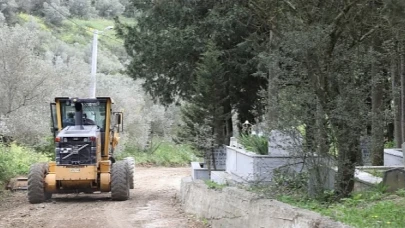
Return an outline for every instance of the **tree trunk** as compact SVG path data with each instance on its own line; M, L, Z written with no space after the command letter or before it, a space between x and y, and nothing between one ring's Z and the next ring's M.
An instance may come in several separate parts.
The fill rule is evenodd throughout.
M316 136L317 140L317 154L324 156L328 156L329 154L329 144L328 135L327 131L328 125L323 108L319 103L317 103L316 108L316 120L317 132Z
M401 148L402 140L401 116L402 115L401 108L401 84L399 71L397 62L398 63L397 59L393 58L392 61L391 66L391 70L392 92L393 101L394 123L394 131L395 147L397 148Z
M225 135L225 139L223 140L225 145L229 145L230 143L230 137L234 136L233 135L233 130L232 111L232 107L230 103L230 100L228 99L223 106L224 113L225 119L225 125L224 129ZM229 94L228 92L227 94Z
M371 151L372 159L372 166L378 166L383 165L384 135L384 123L383 114L384 110L383 101L383 89L384 89L382 77L377 73L377 67L374 62L372 65L372 123L372 153Z
M276 65L272 60L269 64L268 69L268 99L267 103L268 107L268 119L269 125L271 129L277 128L278 116L278 100L277 95L278 97L277 76L275 70ZM270 30L269 37L269 52L271 52L271 47L273 39L273 31Z
M354 186L354 180L355 166L358 165L358 152L360 149L359 145L360 133L356 130L354 130L344 122L336 123L335 122L334 126L336 133L337 145L338 151L338 170L336 178L336 191L339 198L348 197L353 190Z
M404 57L402 53L400 56L400 68L401 94L401 127L402 137L401 142L404 142L405 140L405 100L405 80Z

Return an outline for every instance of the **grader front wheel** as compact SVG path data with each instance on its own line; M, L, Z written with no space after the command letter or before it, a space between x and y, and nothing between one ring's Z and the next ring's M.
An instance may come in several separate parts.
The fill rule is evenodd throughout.
M44 185L45 178L47 171L48 167L46 163L36 163L38 164L33 164L30 168L29 174L28 177L28 198L29 202L33 204L45 202L44 201L49 199L53 196L51 195L53 194L45 192Z
M123 201L129 199L130 190L128 189L130 188L129 183L129 175L127 166L127 162L124 160L122 161L118 161L113 164L111 172L111 196L112 200L121 201Z

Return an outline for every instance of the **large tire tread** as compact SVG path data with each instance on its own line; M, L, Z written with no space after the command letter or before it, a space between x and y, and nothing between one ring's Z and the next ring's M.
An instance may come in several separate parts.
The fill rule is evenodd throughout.
M135 159L132 157L127 157L123 160L127 161L128 167L129 177L130 185L130 189L134 189L134 179L135 163Z
M31 165L28 177L28 199L31 204L35 204L44 202L44 201L49 199L53 196L52 195L51 193L45 193L44 185L45 177L45 176L47 172L47 167L48 167L46 163L36 163L36 164Z
M113 164L111 174L111 196L112 200L121 201L123 201L129 199L129 179L128 174L127 165L126 161L118 161Z

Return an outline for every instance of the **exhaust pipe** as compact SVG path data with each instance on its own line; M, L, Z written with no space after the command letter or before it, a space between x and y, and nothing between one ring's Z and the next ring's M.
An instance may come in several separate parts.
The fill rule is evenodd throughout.
M84 130L82 129L84 129L83 124L83 116L82 103L78 102L79 103L75 103L75 125L76 129Z

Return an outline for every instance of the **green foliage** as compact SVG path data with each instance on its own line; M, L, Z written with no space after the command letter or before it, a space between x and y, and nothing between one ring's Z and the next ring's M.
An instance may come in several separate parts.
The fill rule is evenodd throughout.
M364 227L405 227L405 221L402 216L399 216L405 208L405 198L400 198L393 195L384 194L379 191L369 191L365 192L361 192L354 194L349 198L345 198L340 201L329 203L322 201L307 198L305 195L297 195L293 196L289 195L281 195L276 197L281 201L303 208L315 211L339 221L352 226L361 228Z
M253 23L257 18L251 15L247 7L248 2L238 1L203 1L193 2L181 0L168 3L162 2L156 4L151 1L141 2L135 1L133 6L140 11L136 26L125 26L117 21L118 34L125 39L127 51L132 58L127 70L131 77L145 79L144 87L148 93L165 104L171 103L179 98L189 99L198 94L190 85L194 84L197 79L197 69L201 54L207 51L209 43L212 41L223 55L220 60L227 75L224 88L230 96L230 103L238 112L238 117L243 120L255 121L253 111L261 112L263 107L257 93L262 88L266 88L267 80L263 77L257 77L252 74L256 71L257 62L254 57L255 51L253 46L249 45L247 41L256 28Z
M62 25L63 20L65 20L65 17L69 17L70 15L68 8L64 6L62 6L58 0L51 0L50 3L44 2L43 7L43 13L45 17L45 21L50 24L52 24L58 26Z
M298 173L294 171L279 169L275 169L273 173L273 177L272 181L276 188L282 189L282 191L294 191L302 189L306 189L308 181L308 173L303 172L299 173Z
M77 16L81 18L88 19L96 15L96 9L92 6L90 1L86 0L70 0L69 3L69 10L71 14Z
M120 15L124 12L125 8L118 0L97 0L95 6L98 11L99 11L99 15L103 17L106 17L111 18Z
M136 160L136 164L143 165L171 166L180 166L189 165L191 161L197 160L196 159L195 153L190 146L183 144L179 145L171 142L166 141L156 140L155 145L152 150L142 150L134 146L130 145L126 145L123 151L117 155L117 159L121 159L129 156L133 156Z
M38 144L33 147L36 152L43 154L49 158L51 160L55 160L55 142L53 136L48 136L42 142Z
M15 144L11 144L10 147L0 144L0 183L5 181L12 177L22 174L27 174L32 163L49 161L49 158L45 154L37 152L32 149L27 148L22 146L19 146Z
M262 136L245 134L241 134L238 138L238 142L240 142L245 149L252 152L262 155L268 155L268 141L267 137Z
M213 181L209 180L206 180L204 181L206 185L207 185L209 189L220 190L221 190L228 185L224 184L219 184Z
M220 60L222 53L218 51L215 45L211 42L208 46L208 50L201 56L201 61L197 64L196 73L196 80L193 84L193 88L196 94L191 98L189 103L184 106L182 110L182 115L184 124L178 134L179 138L188 143L192 143L195 148L204 151L210 151L211 148L220 145L225 144L226 140L225 136L226 134L224 125L229 114L224 109L224 103L229 102L225 87L225 72L222 64Z
M23 22L31 22L31 21L36 23L37 24L38 24L40 29L46 31L50 31L48 26L45 23L44 19L34 15L30 15L25 13L20 13L17 15L19 19Z
M384 148L388 149L389 148L394 148L395 146L395 142L393 141L386 141L384 144Z
M405 197L405 189L399 189L394 193L401 197Z

